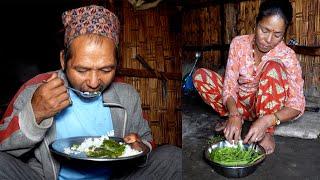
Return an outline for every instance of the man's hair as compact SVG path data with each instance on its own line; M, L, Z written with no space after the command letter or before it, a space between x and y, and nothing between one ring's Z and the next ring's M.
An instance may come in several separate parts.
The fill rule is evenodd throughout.
M279 15L285 21L286 29L287 29L292 20L292 13L293 11L291 3L290 4L289 0L266 0L260 4L259 12L256 18L256 24L258 24L263 18L274 15Z
M95 34L88 34L84 35L87 36L90 41L95 43L98 44L102 44L103 40L103 38L104 38L106 37L101 35ZM72 49L73 49L72 47L72 43L73 39L70 44L68 45L70 46L65 47L64 50L64 59L66 67L67 65L68 60L72 58L72 52L73 54ZM116 61L117 63L118 55L118 49L119 48L115 47L115 51L114 53Z

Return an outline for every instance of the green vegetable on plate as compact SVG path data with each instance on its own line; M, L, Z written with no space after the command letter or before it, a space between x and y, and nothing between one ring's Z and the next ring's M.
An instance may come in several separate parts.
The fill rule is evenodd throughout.
M87 152L86 153L88 157L108 158L116 158L120 156L124 153L125 149L125 145L124 144L120 144L117 142L113 140L107 140L105 139L100 147L93 147L89 148L89 151Z
M263 156L264 155L260 153L251 148L245 149L239 145L236 147L224 147L215 149L210 153L209 154L210 159L215 162L222 165L229 166L239 166L252 164Z

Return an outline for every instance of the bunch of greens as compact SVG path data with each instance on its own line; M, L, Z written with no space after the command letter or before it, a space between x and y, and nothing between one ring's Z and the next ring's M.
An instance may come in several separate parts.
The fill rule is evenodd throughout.
M242 146L238 145L237 147L226 147L218 148L212 151L209 155L210 159L215 162L222 165L229 166L238 166L252 164L263 156L264 155L260 153L251 148L246 149Z
M226 139L224 138L226 137L219 135L213 135L215 136L211 136L207 142L208 145L214 144L219 142Z
M117 142L113 140L108 139L110 140L105 139L100 147L90 147L88 152L86 152L86 155L89 157L109 158L116 158L122 155L125 149L125 145L124 144L120 144Z

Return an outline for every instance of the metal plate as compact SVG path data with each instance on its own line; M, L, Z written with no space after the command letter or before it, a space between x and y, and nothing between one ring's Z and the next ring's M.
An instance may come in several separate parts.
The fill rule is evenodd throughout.
M74 145L80 145L85 139L90 138L98 138L101 136L84 136L82 137L75 137L63 139L60 139L55 141L49 145L50 151L57 155L62 156L69 159L81 160L88 161L100 161L104 162L111 161L118 161L131 160L145 155L150 151L149 147L146 151L141 152L141 153L136 155L123 157L113 158L104 158L88 157L84 152L80 152L76 154L72 153L68 154L64 152L64 149L67 148L71 147ZM108 137L111 139L116 141L117 142L123 142L123 138L113 137Z
M261 145L257 144L255 151L263 154L263 156L252 164L237 166L227 166L219 164L215 162L210 159L209 154L217 148L228 147L235 147L238 145L233 143L232 144L230 143L226 140L224 140L208 146L204 151L205 160L206 160L216 172L226 177L233 178L239 178L247 176L253 173L260 164L264 161L266 157L266 153L264 149ZM244 148L246 149L250 147L251 146L247 144L243 144ZM242 143L242 142L243 141L239 142Z

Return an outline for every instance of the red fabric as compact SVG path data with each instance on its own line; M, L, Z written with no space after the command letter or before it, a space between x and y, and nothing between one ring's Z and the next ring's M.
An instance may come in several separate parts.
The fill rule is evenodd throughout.
M272 114L276 112L282 108L289 95L288 86L288 82L284 68L280 63L274 61L270 61L265 64L264 69L261 74L257 75L260 76L258 85L256 93L247 93L237 94L236 105L240 114L242 114L243 118L251 121L268 114ZM222 103L222 92L223 78L218 74L214 72L207 69L198 69L194 74L193 78L194 84L200 95L204 101L208 104L217 112L222 116L229 115L226 109ZM266 131L272 134L275 130L274 127L271 127Z
M15 95L13 99L10 102L0 122L0 124L4 124L4 119L12 115L13 111L13 106L16 99L20 94L23 90L25 90L28 86L40 83L44 80L48 79L52 74L54 72L49 72L51 73L41 74L35 77L28 81L24 84L22 86ZM9 136L20 128L19 125L19 118L18 116L14 116L10 122L5 130L1 131L0 132L0 142L4 140L9 137Z

